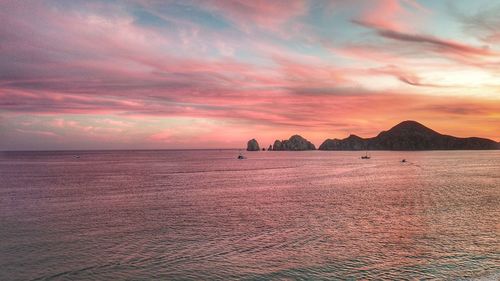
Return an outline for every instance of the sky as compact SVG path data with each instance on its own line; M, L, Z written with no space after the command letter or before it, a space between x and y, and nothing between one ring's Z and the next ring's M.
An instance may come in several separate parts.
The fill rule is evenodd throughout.
M300 134L318 146L327 138L343 138L351 134L370 138L404 120L416 120L439 132L462 137L477 136L500 140L500 3L496 1L425 1L399 0L299 1L193 0L171 1L139 0L135 1L51 0L30 1L0 0L0 150L236 148L245 147L247 139L256 138L262 147L266 147L276 139L287 139L294 134Z

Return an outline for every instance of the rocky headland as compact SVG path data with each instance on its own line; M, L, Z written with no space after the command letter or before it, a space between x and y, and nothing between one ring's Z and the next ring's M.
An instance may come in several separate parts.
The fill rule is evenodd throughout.
M462 138L441 134L415 121L404 121L393 127L387 131L383 131L376 136L371 138L362 138L355 135L351 135L344 139L327 139L320 145L319 150L414 150L475 150L500 149L499 143L489 139L474 137Z

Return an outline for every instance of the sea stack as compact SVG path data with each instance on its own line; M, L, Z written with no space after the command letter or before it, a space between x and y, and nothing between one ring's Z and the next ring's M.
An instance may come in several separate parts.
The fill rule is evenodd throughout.
M273 145L273 150L275 151L279 151L283 150L282 144L280 140L275 140L274 144Z
M278 151L295 151L312 150L316 150L315 146L311 142L299 135L294 135L287 140L279 141L280 140L276 140L274 143L273 150Z
M259 151L260 149L258 142L254 139L252 139L247 142L247 151Z

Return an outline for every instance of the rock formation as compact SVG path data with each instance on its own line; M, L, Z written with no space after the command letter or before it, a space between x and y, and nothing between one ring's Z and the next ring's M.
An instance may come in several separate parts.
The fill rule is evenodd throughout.
M310 142L304 138L299 135L294 135L287 140L283 140L281 141L277 140L275 141L273 146L273 150L278 151L284 150L287 151L295 151L310 150L314 150L316 149L314 145Z
M281 141L277 140L276 139L273 145L273 150L275 151L279 151L283 150L282 143Z
M362 138L352 135L345 139L328 139L323 142L318 150L465 150L488 149L499 149L500 145L496 142L488 139L474 137L466 138L460 138L441 134L415 121L404 121L389 130L379 133L376 137L368 138Z
M254 139L252 139L247 142L247 151L259 151L260 149L258 142Z
M319 150L365 150L367 146L365 139L362 138L358 136L354 135L351 134L348 138L344 139L329 139L325 141L320 145Z

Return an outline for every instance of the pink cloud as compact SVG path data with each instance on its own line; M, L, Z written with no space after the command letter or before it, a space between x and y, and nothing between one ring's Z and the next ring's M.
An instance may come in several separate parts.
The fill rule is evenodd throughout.
M403 8L400 4L399 0L383 0L381 1L374 1L369 9L362 16L357 22L363 22L375 27L379 28L395 30L401 30L406 29L407 26L405 22L400 19L396 17L404 12Z
M213 8L221 11L224 16L237 23L245 29L247 29L253 25L257 25L261 27L273 30L277 30L281 25L293 18L306 13L308 7L306 1L300 0L291 0L293 1L283 0L274 1L258 0L254 1L236 0L225 1L219 0L215 0L207 2L210 3L209 8Z
M354 18L353 22L361 23L380 29L384 29L398 31L400 32L413 30L418 22L424 17L428 15L430 11L416 1L410 0L375 0L373 1L357 1L349 2L343 5L356 5L362 11L360 15Z

